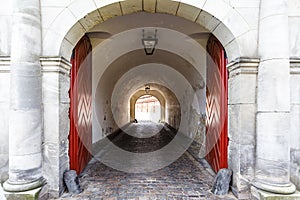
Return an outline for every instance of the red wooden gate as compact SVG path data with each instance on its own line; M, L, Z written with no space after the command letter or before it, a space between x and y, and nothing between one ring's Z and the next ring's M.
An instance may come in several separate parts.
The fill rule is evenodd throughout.
M73 50L71 61L72 66L71 70L70 97L70 124L69 145L70 169L76 170L78 174L80 173L91 159L92 135L92 68L91 51L92 49L90 41L88 37L84 36L77 44Z
M227 61L224 49L220 42L213 36L211 36L207 44L207 50L208 54L207 59L207 76L206 99L206 116L207 114L206 122L206 150L207 154L206 158L207 160L215 171L216 173L219 169L228 167L227 159L228 139L228 128L227 130L228 122L228 103L227 101L228 75L226 67Z

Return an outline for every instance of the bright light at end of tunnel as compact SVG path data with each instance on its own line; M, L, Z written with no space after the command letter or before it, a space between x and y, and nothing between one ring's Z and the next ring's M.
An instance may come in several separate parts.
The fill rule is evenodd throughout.
M138 121L142 121L144 120L149 121L158 122L162 119L160 119L161 115L161 107L160 103L157 98L151 95L144 95L137 100L135 106L135 116Z

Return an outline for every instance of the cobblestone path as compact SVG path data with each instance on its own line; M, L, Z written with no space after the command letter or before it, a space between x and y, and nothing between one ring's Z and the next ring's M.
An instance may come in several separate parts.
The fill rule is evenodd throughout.
M156 199L160 200L195 199L209 199L216 200L220 199L231 200L236 199L233 195L229 194L225 196L215 196L210 192L214 178L209 171L192 157L190 153L185 152L180 158L168 166L154 172L142 173L127 173L113 169L103 164L96 159L92 160L80 176L80 180L81 188L85 190L81 194L75 195L71 195L67 193L63 194L60 199L85 200L85 199L98 200L102 199L106 200L121 200L125 199L138 200L152 200ZM136 133L126 134L124 133L112 142L116 145L131 152L147 152L158 148L172 140L172 137L167 137L165 131L169 129L163 129L162 125L154 124L138 124L130 125L129 129L138 131ZM153 130L160 130L160 133L152 135ZM143 131L147 133L141 135Z

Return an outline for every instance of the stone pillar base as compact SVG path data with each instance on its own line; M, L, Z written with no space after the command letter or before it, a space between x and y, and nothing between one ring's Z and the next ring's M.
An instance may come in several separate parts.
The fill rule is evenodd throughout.
M38 199L39 193L41 191L41 187L37 188L32 190L30 190L23 192L6 192L6 191L4 192L5 196L7 199L8 200L34 200Z
M296 188L294 184L290 183L291 184L281 185L272 185L259 182L255 181L251 184L255 187L264 191L266 191L277 194L293 194L296 190Z
M34 189L39 188L44 184L44 180L45 179L41 178L37 180L29 183L19 184L21 183L11 183L8 179L7 181L3 183L3 187L4 191L9 192L20 192L34 190Z
M300 192L298 191L292 194L285 194L287 195L281 194L276 194L268 192L258 189L255 187L251 187L251 200L300 200Z

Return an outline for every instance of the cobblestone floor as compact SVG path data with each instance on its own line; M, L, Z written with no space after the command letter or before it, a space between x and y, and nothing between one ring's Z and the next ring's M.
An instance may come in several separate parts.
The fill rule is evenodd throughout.
M152 200L156 199L160 200L195 199L209 199L216 200L220 199L231 200L236 199L233 195L229 194L224 196L215 196L210 192L213 182L214 177L198 162L186 151L180 158L168 166L154 172L142 173L127 173L113 169L103 164L99 161L95 159L92 160L80 176L80 180L81 188L85 190L81 194L75 195L71 195L67 193L63 194L60 199L85 200L85 199L98 200L102 199L113 200L121 200L125 199L136 200ZM125 133L114 142L117 146L133 152L149 152L151 148L156 149L162 146L162 143L166 143L170 142L170 137L168 138L160 125L148 124L143 127L152 130L161 129L160 133L149 137L132 137ZM131 128L138 130L141 128L139 124L135 124Z

